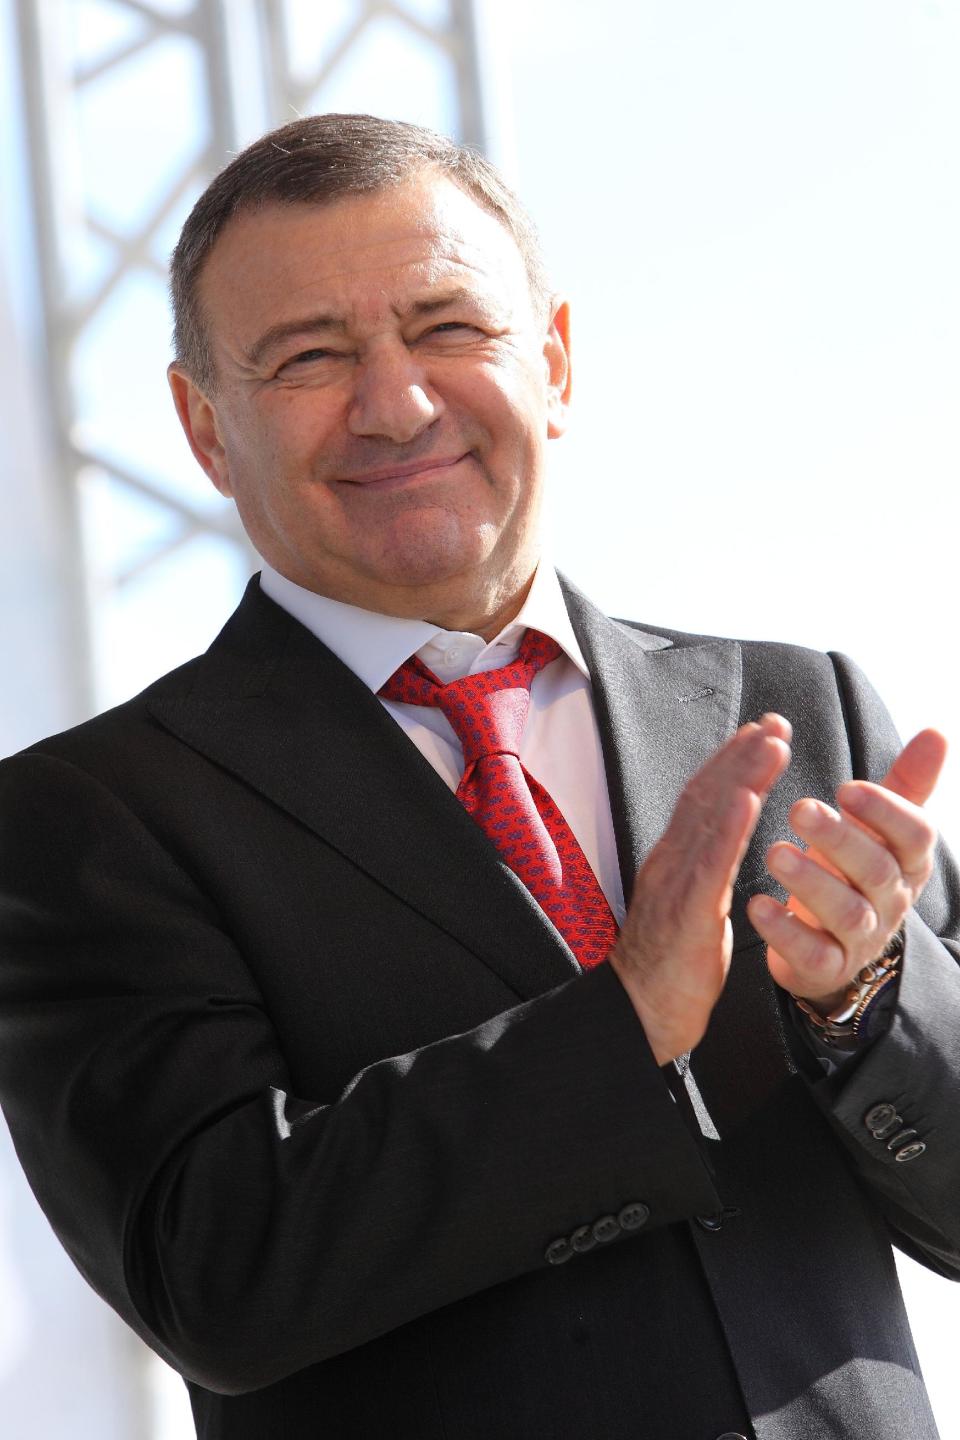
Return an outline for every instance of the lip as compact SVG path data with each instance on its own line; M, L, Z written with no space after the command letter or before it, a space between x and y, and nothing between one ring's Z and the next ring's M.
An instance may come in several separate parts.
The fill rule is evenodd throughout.
M435 472L451 468L467 458L470 452L465 452L449 457L432 458L427 457L402 464L364 472L359 474L340 477L340 483L380 489L394 488L408 482L414 477L430 475Z

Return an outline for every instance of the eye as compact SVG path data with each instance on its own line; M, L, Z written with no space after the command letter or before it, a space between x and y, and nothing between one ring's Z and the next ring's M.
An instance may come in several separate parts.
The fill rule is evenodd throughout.
M280 368L283 369L301 364L311 363L319 360L339 358L338 353L327 349L319 347L303 351L283 362Z
M422 339L430 339L446 336L461 337L479 334L481 329L476 324L465 321L446 321L432 326L423 333Z

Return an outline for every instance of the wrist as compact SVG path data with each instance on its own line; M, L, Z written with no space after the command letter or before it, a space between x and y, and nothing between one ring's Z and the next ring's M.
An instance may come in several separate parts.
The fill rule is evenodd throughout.
M706 1025L697 1030L692 1027L688 1015L664 1014L651 1000L648 987L643 984L640 969L621 954L615 946L608 956L608 961L624 988L633 1006L657 1065L663 1066L695 1048L703 1036Z
M827 1044L849 1049L870 1040L878 1016L887 1009L899 979L903 947L903 933L898 931L879 958L863 967L839 996L815 1001L790 993L816 1035Z

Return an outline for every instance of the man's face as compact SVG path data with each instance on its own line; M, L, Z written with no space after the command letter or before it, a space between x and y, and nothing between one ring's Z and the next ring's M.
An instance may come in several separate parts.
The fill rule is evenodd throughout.
M179 412L197 457L222 493L233 496L250 537L266 561L298 584L373 610L428 618L458 628L478 628L518 602L535 567L546 441L563 429L568 387L566 307L544 316L533 303L521 255L506 229L447 179L427 172L395 189L318 206L274 206L236 218L222 232L201 276L201 298L212 339L218 386L209 400L172 366L171 381Z

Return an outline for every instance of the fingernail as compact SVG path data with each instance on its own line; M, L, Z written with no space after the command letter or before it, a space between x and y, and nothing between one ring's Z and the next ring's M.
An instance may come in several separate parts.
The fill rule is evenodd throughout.
M764 712L760 718L760 723L769 722L776 722L777 728L786 730L784 738L787 743L792 739L793 728L790 722L783 716L777 712Z
M766 896L761 895L753 898L750 907L751 914L759 920L768 922L773 921L776 917L779 907L773 900Z
M790 849L783 849L776 852L771 858L780 870L788 874L795 874L801 867L801 858L796 852Z
M820 812L816 804L809 799L798 802L794 812L794 818L803 826L809 828L816 828L821 818Z
M838 800L843 807L855 813L862 811L868 802L868 798L864 791L853 785L844 785L838 793Z

